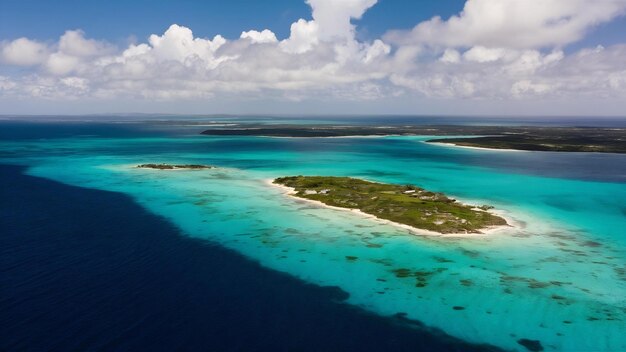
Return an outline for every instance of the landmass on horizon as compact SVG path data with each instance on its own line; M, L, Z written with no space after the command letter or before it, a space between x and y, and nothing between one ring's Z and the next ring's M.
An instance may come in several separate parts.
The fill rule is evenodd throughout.
M572 127L501 126L461 126L457 125L395 126L355 125L316 125L296 124L268 125L253 123L245 123L225 127L219 126L205 130L201 134L223 136L258 136L281 137L335 137L368 136L412 135L429 136L455 136L450 138L443 138L427 140L432 143L444 143L462 146L496 149L506 149L536 151L583 152L626 153L626 128ZM456 136L472 136L460 138Z

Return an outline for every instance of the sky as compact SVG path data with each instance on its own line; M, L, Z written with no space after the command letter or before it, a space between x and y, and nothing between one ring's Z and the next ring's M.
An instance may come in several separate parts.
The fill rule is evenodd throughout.
M183 114L363 114L460 115L540 115L626 116L626 0L449 0L427 1L383 0L241 0L219 1L165 0L159 1L137 0L0 0L0 114L178 113Z

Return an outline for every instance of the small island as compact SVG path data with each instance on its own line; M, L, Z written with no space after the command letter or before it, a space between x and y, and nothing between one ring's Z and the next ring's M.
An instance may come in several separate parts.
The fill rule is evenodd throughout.
M138 168L143 168L163 170L187 169L195 170L206 169L210 169L214 168L214 166L194 164L165 164L163 163L159 164L151 163L146 164L142 164L135 166Z
M487 211L493 207L485 205L479 207L462 204L440 193L431 192L412 185L398 185L377 183L348 177L304 176L279 177L272 183L291 188L294 196L320 202L330 206L357 210L375 217L412 228L431 231L443 234L478 234L489 228L506 225L508 221Z

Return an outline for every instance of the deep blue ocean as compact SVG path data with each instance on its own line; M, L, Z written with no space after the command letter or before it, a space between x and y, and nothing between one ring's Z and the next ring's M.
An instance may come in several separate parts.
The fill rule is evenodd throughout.
M234 252L203 241L182 236L177 229L165 220L148 212L124 195L69 186L23 174L20 166L0 165L0 335L0 351L21 351L145 350L154 351L195 350L230 351L385 351L479 351L487 348L465 344L439 333L405 321L382 318L342 303L348 294L335 287L320 287L302 282L287 275L266 269Z
M336 287L323 287L309 284L285 274L265 268L235 252L205 241L184 236L169 221L150 213L123 194L70 186L24 174L25 167L0 164L0 351L191 351L469 351L498 350L493 347L468 344L400 316L395 319L384 318L343 303L349 294ZM131 127L103 124L17 124L0 128L0 140L17 139L63 138L89 135L122 137L154 133Z
M624 346L621 319L626 316L624 257L626 206L626 163L623 155L608 154L475 151L429 145L414 137L305 139L200 137L201 126L140 122L140 118L115 117L105 124L92 117L28 122L0 121L0 351L199 351L494 351L500 348L527 351L518 341L527 339L541 341L546 351L573 350L581 346ZM389 182L418 182L427 188L493 204L518 217L520 226L498 236L475 239L437 239L408 235L394 228L339 213L291 202L263 182L268 178L299 173L353 175ZM161 173L133 168L143 162L185 162L218 165L215 171ZM441 120L398 117L350 119L343 117L293 121L324 123L428 124ZM626 125L623 119L529 120L527 124L620 127ZM400 279L389 271L399 266L434 272L426 289ZM506 120L449 118L448 123L509 124ZM253 118L252 120L281 124L288 119ZM346 255L359 256L359 261L346 261ZM527 287L556 282L540 289ZM210 117L212 123L231 119Z

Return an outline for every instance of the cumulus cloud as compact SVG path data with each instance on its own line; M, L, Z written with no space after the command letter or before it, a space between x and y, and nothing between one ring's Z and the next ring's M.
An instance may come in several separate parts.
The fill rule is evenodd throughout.
M278 41L274 33L268 29L264 29L264 30L260 32L255 30L245 31L241 33L240 38L243 39L250 39L254 43L274 43Z
M87 39L84 37L85 33L81 30L67 30L60 38L58 46L58 51L70 56L79 57L92 57L106 54L113 51L113 47L106 43L92 39Z
M303 19L299 19L298 21L293 23L290 28L290 37L284 40L280 43L280 47L286 52L299 54L304 53L312 49L319 41L318 36L319 26L317 22L313 21L307 21Z
M48 54L48 49L46 45L26 38L20 38L10 42L0 43L1 52L0 61L9 65L24 66L31 66L41 64L46 58Z
M220 35L216 35L212 40L200 38L194 38L192 31L189 28L173 24L165 32L162 36L154 34L149 37L149 43L152 49L151 53L158 61L165 61L169 60L183 62L190 61L195 59L204 60L208 62L214 58L215 51L225 44L226 40Z
M308 0L307 3L312 7L312 17L319 27L319 36L320 40L332 40L336 39L351 40L354 35L354 26L351 22L351 19L360 19L367 9L376 4L377 0L344 0L340 1L324 0Z
M449 63L457 63L459 62L461 58L460 54L457 50L449 48L444 51L444 52L442 56L438 59L442 62Z
M561 46L580 40L591 27L610 20L624 13L626 6L626 0L610 0L604 1L584 0L468 0L460 14L445 20L438 16L418 24L410 31L394 31L387 35L387 40L400 44L422 44L449 47L470 47L475 46L525 49Z
M624 11L626 0L592 2L585 0L468 0L462 12L446 20L435 18L417 24L412 30L389 33L381 38L367 41L357 40L355 23L377 0L308 0L313 19L300 19L291 24L289 36L280 40L270 29L243 31L238 38L227 39L217 33L208 38L195 35L189 27L173 24L162 33L149 36L146 41L120 48L105 42L89 38L81 30L68 30L55 42L45 43L25 38L0 43L0 64L8 66L23 66L26 73L10 76L0 76L0 96L32 96L53 99L75 99L86 97L97 99L125 98L158 100L207 99L223 96L259 98L268 97L297 101L309 98L349 100L369 100L400 95L454 99L523 99L531 97L626 97L626 46L594 47L566 55L563 46L579 39L595 25L610 20Z

